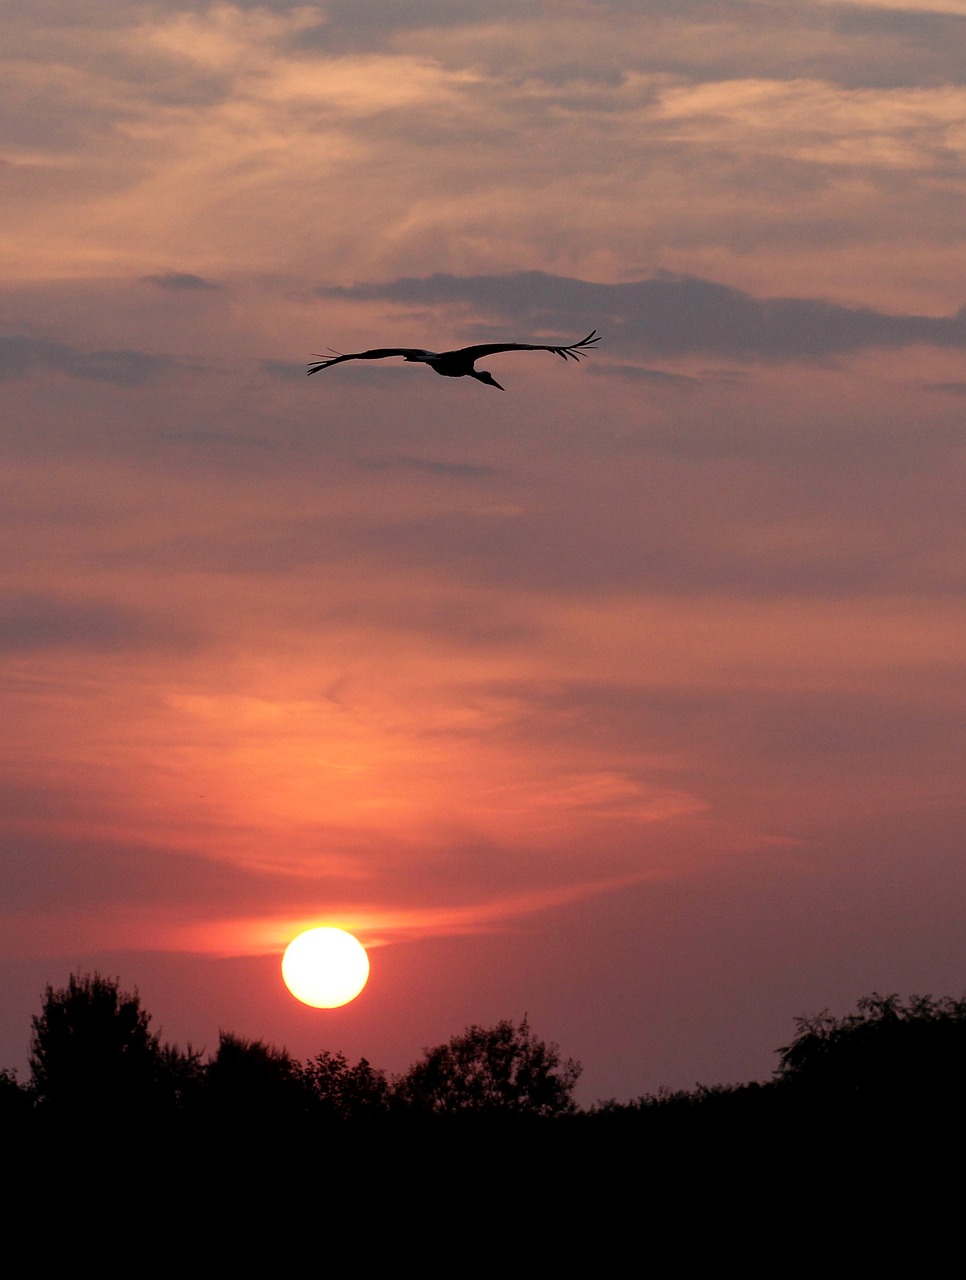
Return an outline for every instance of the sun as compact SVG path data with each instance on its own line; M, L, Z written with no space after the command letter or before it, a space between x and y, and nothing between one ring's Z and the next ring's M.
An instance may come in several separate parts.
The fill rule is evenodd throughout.
M354 936L339 928L319 927L301 933L287 947L281 963L282 977L290 992L301 1002L316 1008L337 1008L357 998L369 978L370 964L365 948Z

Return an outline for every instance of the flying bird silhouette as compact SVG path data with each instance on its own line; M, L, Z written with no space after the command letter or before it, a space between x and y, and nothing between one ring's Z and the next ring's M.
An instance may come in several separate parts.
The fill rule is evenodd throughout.
M374 360L400 356L407 362L428 364L438 375L449 377L472 377L488 385L505 390L488 372L474 368L475 361L486 356L507 351L549 351L566 360L571 359L576 361L601 340L594 330L582 340L571 345L556 345L513 343L481 344L441 353L409 348L383 348L348 354L335 353L331 358L321 358L309 364L307 372L309 376L319 371L348 360Z

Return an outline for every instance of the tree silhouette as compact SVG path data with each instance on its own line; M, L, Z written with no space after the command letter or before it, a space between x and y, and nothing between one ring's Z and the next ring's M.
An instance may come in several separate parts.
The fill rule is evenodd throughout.
M249 1040L231 1033L220 1032L218 1051L205 1070L203 1097L206 1111L213 1117L235 1123L263 1125L291 1119L306 1114L311 1104L311 1094L299 1066L285 1051L258 1039Z
M190 1043L184 1051L176 1045L164 1044L160 1050L160 1075L162 1092L171 1106L179 1110L193 1108L198 1102L205 1087L207 1066L203 1060L203 1051L193 1049Z
M796 1018L797 1033L792 1042L779 1050L780 1066L776 1074L778 1084L800 1096L828 1103L909 1108L963 1106L963 1081L966 1076L966 1000L913 996L904 1004L896 994L885 996L876 993L858 1000L858 1011L838 1020L826 1010L816 1016Z
M324 1051L308 1062L303 1069L303 1075L311 1090L317 1107L324 1115L344 1120L373 1119L388 1113L391 1103L391 1091L385 1072L372 1067L364 1057L355 1066L351 1066L343 1053Z
M0 1125L9 1130L10 1125L24 1121L29 1117L33 1104L33 1094L29 1087L23 1085L17 1080L15 1072L4 1068L0 1073Z
M161 1054L158 1038L149 1031L150 1015L141 1008L139 995L121 992L118 980L106 979L96 972L92 975L71 974L66 988L56 990L48 984L40 1014L33 1017L30 1062L32 1088L42 1107L82 1117L123 1113L155 1106L161 1099Z
M397 1083L397 1094L412 1109L442 1114L467 1113L509 1113L546 1117L563 1116L577 1110L571 1094L582 1069L574 1060L561 1061L557 1044L548 1044L533 1036L526 1016L518 1026L507 1019L488 1029L473 1025L447 1043L424 1051L424 1055Z

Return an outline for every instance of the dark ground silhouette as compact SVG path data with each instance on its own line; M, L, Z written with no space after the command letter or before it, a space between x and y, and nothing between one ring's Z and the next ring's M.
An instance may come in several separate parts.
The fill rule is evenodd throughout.
M526 1020L471 1028L425 1053L400 1077L327 1049L303 1064L275 1046L223 1033L213 1055L160 1043L136 993L124 993L117 980L75 973L62 990L47 989L32 1028L30 1080L0 1072L0 1123L19 1200L127 1214L159 1231L254 1232L303 1220L354 1233L359 1249L372 1246L373 1216L406 1249L469 1249L471 1237L455 1235L460 1222L484 1251L488 1232L514 1228L521 1256L567 1266L578 1240L600 1260L617 1239L647 1252L658 1239L680 1251L660 1266L678 1269L714 1236L722 1249L746 1251L768 1231L785 1231L784 1247L836 1222L844 1232L861 1219L865 1232L886 1213L881 1230L894 1230L924 1198L937 1213L946 1195L962 1195L960 1149L966 1132L966 1000L869 995L853 1014L801 1017L770 1082L695 1087L577 1108L572 1095L581 1067L535 1036Z

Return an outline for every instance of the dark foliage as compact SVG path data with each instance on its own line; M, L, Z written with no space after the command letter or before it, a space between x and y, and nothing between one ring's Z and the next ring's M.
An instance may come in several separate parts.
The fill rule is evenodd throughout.
M149 1031L150 1015L141 1008L139 995L121 992L118 981L94 975L71 974L66 988L56 990L47 986L41 1013L33 1018L30 1062L32 1090L42 1107L79 1116L122 1115L155 1107L164 1100L163 1060L158 1038Z
M393 1102L392 1090L384 1072L372 1067L364 1057L352 1067L343 1054L324 1051L308 1062L302 1070L320 1117L347 1121L374 1120L388 1115Z
M825 1103L864 1108L897 1107L909 1108L962 1107L966 1067L966 1000L913 996L904 1004L896 994L884 996L875 993L858 1001L858 1011L836 1020L827 1010L815 1016L797 1018L797 1036L781 1050L777 1081L787 1093Z
M369 1139L389 1151L404 1132L401 1149L412 1150L411 1136L418 1131L422 1150L446 1161L471 1134L474 1148L500 1150L505 1137L527 1129L529 1153L552 1167L558 1153L585 1150L593 1163L640 1143L664 1163L702 1158L724 1167L742 1157L766 1166L788 1149L836 1151L842 1168L853 1167L861 1150L866 1170L894 1163L899 1146L919 1160L932 1135L966 1134L966 1000L870 995L843 1019L824 1013L797 1019L795 1039L779 1050L780 1064L772 1082L661 1091L622 1104L613 1100L579 1113L572 1095L581 1067L532 1033L528 1020L470 1027L446 1043L427 1049L406 1073L392 1080L364 1059L352 1065L341 1052L323 1051L304 1064L272 1045L222 1032L216 1053L206 1061L199 1051L160 1044L137 994L122 993L117 980L74 973L61 991L47 987L41 1012L33 1020L30 1081L22 1086L10 1072L0 1073L0 1115L8 1132L25 1132L40 1118L102 1122L131 1119L160 1119L155 1136L210 1142L213 1133L240 1151L251 1138L288 1143L324 1131L327 1142L350 1150L363 1123Z
M9 1070L0 1070L0 1127L6 1128L12 1125L18 1125L27 1120L32 1110L34 1099L32 1090L18 1081L14 1072Z
M533 1037L526 1016L518 1026L506 1019L489 1028L472 1026L445 1044L430 1049L397 1083L397 1094L412 1110L442 1114L478 1113L516 1114L551 1118L572 1114L576 1109L572 1094L582 1067L571 1059L561 1063L558 1047Z
M160 1076L163 1096L171 1106L178 1110L187 1110L197 1105L205 1087L207 1076L207 1069L201 1050L194 1050L190 1044L182 1051L178 1046L166 1044L160 1048Z
M757 1237L770 1252L757 1269L774 1264L774 1241L808 1237L817 1221L847 1238L856 1221L888 1221L887 1248L894 1254L894 1223L911 1223L919 1250L920 1224L952 1190L951 1221L962 1194L948 1163L966 1135L962 1103L966 1001L869 996L846 1018L802 1018L772 1082L666 1091L579 1112L571 1097L580 1067L532 1035L528 1021L475 1027L424 1054L403 1077L390 1081L363 1059L352 1066L341 1053L324 1052L302 1065L272 1045L223 1034L213 1058L159 1044L138 1001L108 979L73 976L64 991L48 989L33 1031L32 1083L22 1087L10 1072L0 1073L0 1112L8 1166L22 1195L16 1221L35 1208L43 1222L58 1205L58 1232L72 1250L109 1203L112 1224L125 1220L136 1234L129 1247L183 1229L185 1248L207 1238L219 1262L226 1240L238 1240L250 1265L252 1232L272 1242L299 1220L317 1235L319 1215L369 1247L374 1221L394 1249L421 1246L427 1219L444 1225L451 1240L486 1238L495 1223L531 1242L535 1261L573 1265L575 1232L585 1231L585 1251L614 1245L609 1265L619 1265L639 1243L641 1215L668 1243L670 1257L691 1256L695 1237L712 1242L716 1256L744 1256ZM551 1220L560 1185L577 1209L559 1231L534 1231L534 1223ZM859 1233L851 1267L868 1269L868 1233ZM78 1113L96 1123L78 1127Z
M595 1117L626 1117L632 1115L647 1117L661 1116L676 1122L699 1114L720 1116L745 1112L759 1105L763 1096L772 1088L768 1085L751 1084L706 1086L698 1083L693 1090L679 1090L661 1089L655 1094L642 1095L626 1103L621 1103L614 1099L599 1102L588 1114Z
M289 1121L307 1114L311 1107L311 1093L300 1067L284 1049L279 1049L260 1040L250 1040L221 1031L217 1053L204 1070L203 1086L195 1095L209 1116L241 1126Z

